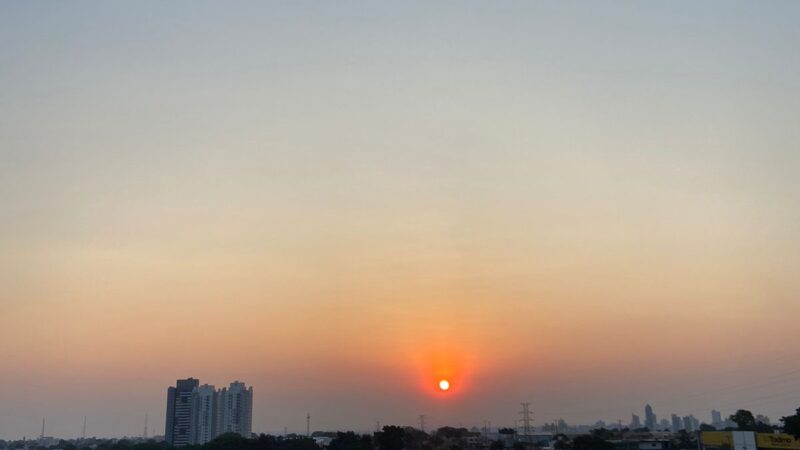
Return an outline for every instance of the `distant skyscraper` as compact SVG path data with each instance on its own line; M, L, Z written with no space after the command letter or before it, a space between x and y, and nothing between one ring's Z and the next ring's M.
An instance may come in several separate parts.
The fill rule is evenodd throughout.
M666 419L661 419L659 423L659 429L662 430L666 431L670 429L670 421Z
M672 413L671 418L672 423L671 430L673 432L677 432L683 429L684 429L682 420L681 419L678 415Z
M645 408L645 425L650 431L656 430L657 426L657 418L653 411L652 407L648 403Z
M194 390L199 386L199 380L192 378L177 380L175 387L168 387L165 435L165 440L170 444L177 446L190 444L193 439L192 433L193 429L193 404L192 399Z
M218 394L213 385L205 384L194 389L192 397L193 405L192 420L193 418L192 444L204 444L214 439L218 433L217 414L218 402Z
M723 423L721 412L716 410L712 410L711 412L712 420L712 425L716 427L720 427Z
M632 420L631 418L630 428L635 430L641 428L641 423L640 418L637 414L632 414Z
M683 418L683 423L684 429L688 432L692 432L697 431L699 424L697 419L692 415L688 415Z
M253 391L252 387L247 388L243 382L236 381L231 383L228 388L224 388L219 391L218 420L219 426L218 430L220 434L232 432L250 438L252 425L252 413Z

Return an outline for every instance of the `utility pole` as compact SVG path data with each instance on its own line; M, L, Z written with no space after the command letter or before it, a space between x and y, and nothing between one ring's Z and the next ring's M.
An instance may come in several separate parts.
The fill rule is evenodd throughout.
M307 413L307 418L306 416L307 422L307 437L310 437L311 433L310 432L310 417L311 419L310 413Z
M532 414L530 410L530 403L528 402L521 403L522 409L520 413L522 417L523 427L523 434L526 440L530 441L532 437L532 429L531 425L532 419Z
M84 418L82 432L82 440L85 440L86 438L86 424L87 418L85 415Z
M424 432L425 432L425 416L426 415L423 414L419 415L419 420L420 430Z
M148 438L148 413L146 412L145 416L144 425L144 429L143 438L146 439Z

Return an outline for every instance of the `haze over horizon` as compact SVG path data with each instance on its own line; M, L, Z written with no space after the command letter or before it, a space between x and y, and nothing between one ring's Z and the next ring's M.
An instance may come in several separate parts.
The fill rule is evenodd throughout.
M38 436L45 415L50 436L79 436L85 415L90 436L141 435L145 412L155 433L163 433L166 388L179 378L194 377L219 387L237 379L254 386L254 432L302 431L309 411L314 429L373 429L375 422L412 425L425 413L431 427L447 424L512 426L522 401L531 402L537 426L563 417L569 423L624 420L650 402L659 416L693 413L706 422L712 407L728 415L741 406L777 419L800 407L798 343L800 231L800 99L799 2L530 2L407 2L395 5L360 2L0 2L0 440ZM452 382L451 392L440 396L433 387L444 373Z

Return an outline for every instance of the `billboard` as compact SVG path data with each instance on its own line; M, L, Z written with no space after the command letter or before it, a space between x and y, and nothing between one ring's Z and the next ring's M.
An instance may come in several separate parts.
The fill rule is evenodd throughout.
M733 441L731 432L725 431L704 431L701 438L703 446L714 447L718 447L733 448Z
M711 431L709 432L703 432L701 439L703 446L707 447L737 450L772 449L785 450L800 450L800 441L796 440L791 436L786 434L757 433L746 431Z
M777 434L757 433L756 438L757 448L794 450L800 450L800 441L794 439L791 435L785 434Z
M755 437L755 433L751 431L714 431L710 432L703 432L701 440L704 447L722 448L732 450L757 450Z

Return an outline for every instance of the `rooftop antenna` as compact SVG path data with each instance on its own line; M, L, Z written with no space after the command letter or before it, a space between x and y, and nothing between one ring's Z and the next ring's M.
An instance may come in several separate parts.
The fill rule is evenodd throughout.
M86 438L86 424L87 418L85 415L84 418L82 432L82 438L80 439L85 440Z
M45 432L45 419L43 416L42 423L42 427L40 437L40 441L44 442Z
M311 419L310 413L307 413L307 418L306 416L307 422L307 437L310 437L310 417Z

